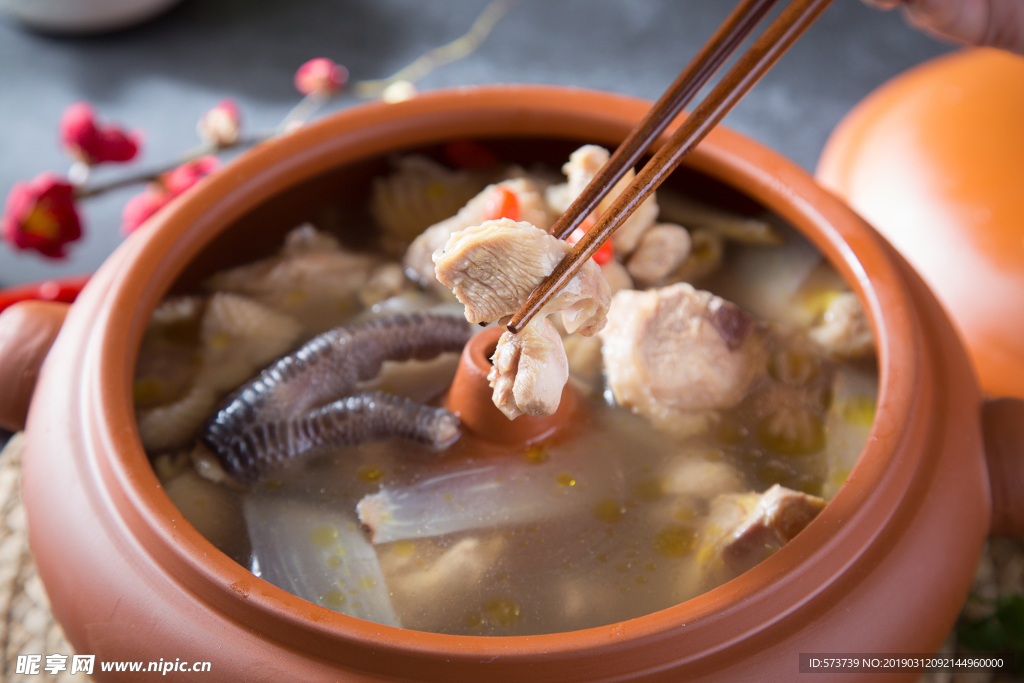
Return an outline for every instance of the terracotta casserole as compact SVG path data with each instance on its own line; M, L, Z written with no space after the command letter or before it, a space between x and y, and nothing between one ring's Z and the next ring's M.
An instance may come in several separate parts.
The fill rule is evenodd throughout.
M615 145L643 115L649 103L606 93L547 87L489 87L432 93L401 104L371 104L350 109L249 152L214 175L124 243L102 266L69 311L35 384L28 416L23 485L32 549L56 615L75 650L106 660L212 662L211 680L282 681L562 681L792 680L799 674L799 653L925 653L937 650L959 613L987 533L1024 531L1020 446L1024 441L1024 408L1013 402L984 405L962 345L932 294L901 257L860 218L793 163L730 130L718 129L689 158L679 177L731 188L783 217L809 238L847 279L869 313L877 339L881 387L875 423L860 462L830 504L800 535L768 560L720 587L674 607L626 622L581 631L528 637L455 637L382 626L349 617L301 600L254 576L214 548L182 517L161 488L140 443L130 393L136 356L151 311L172 288L185 288L218 268L269 253L285 231L348 191L341 180L366 176L366 160L459 138L501 140L507 149L536 148L538 140ZM34 372L64 314L60 304L20 304L0 317L0 411L9 426L18 427L18 392L31 393ZM889 674L892 680L914 680L918 674Z

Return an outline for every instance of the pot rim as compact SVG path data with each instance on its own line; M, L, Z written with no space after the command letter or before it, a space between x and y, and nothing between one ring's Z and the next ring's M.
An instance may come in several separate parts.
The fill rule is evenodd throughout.
M649 109L650 102L620 95L568 87L508 85L440 90L395 105L376 102L352 107L247 152L212 175L125 242L118 270L110 279L108 315L98 319L89 339L100 345L99 388L90 392L98 433L113 456L96 464L103 484L119 515L142 546L182 587L243 623L287 622L296 633L292 646L323 656L338 641L370 642L379 652L475 660L484 657L523 657L636 646L686 632L687 650L672 657L687 659L727 649L753 632L761 632L813 602L870 546L907 497L922 455L900 447L908 437L901 432L924 397L916 393L920 339L908 293L882 242L860 217L814 182L809 174L780 155L728 129L716 128L684 163L747 194L786 219L818 247L857 293L871 320L878 348L880 390L875 419L864 452L844 485L817 519L780 551L741 576L691 600L636 619L583 630L535 636L451 636L383 626L344 615L302 600L256 577L217 550L179 515L152 470L138 436L130 391L139 344L150 314L189 261L227 226L266 199L260 188L276 193L337 166L388 151L450 140L451 118L461 119L461 137L579 137L574 124L583 118L608 135L595 143L614 144ZM711 627L734 634L729 640L708 634ZM107 334L109 328L130 330L127 335ZM876 510L870 521L864 513L869 508Z

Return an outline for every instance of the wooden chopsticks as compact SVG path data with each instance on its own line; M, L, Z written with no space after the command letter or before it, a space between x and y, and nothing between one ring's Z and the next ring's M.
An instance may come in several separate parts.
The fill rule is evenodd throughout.
M551 229L551 234L563 240L574 231L599 204L608 191L639 161L640 157L699 91L756 26L777 0L742 0L639 123L617 149L606 164Z
M777 61L833 0L793 0L738 61L640 172L611 206L535 290L506 326L511 333L518 333L571 279L611 235L678 165L685 157ZM776 0L743 0L737 7L613 155L580 196L552 228L552 234L563 239L582 223L621 177L628 171L771 8Z

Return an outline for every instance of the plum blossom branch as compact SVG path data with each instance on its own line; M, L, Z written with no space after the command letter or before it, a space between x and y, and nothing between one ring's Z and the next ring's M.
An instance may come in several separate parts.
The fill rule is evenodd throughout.
M127 201L122 214L122 234L130 233L220 165L218 154L233 149L244 149L300 128L334 97L343 91L350 77L345 67L323 57L303 63L294 76L295 88L304 96L276 128L242 135L240 111L235 103L227 98L203 115L196 128L203 143L183 153L176 161L101 183L90 183L92 168L98 164L128 162L137 156L143 137L137 132L128 132L114 124L99 123L90 104L82 102L72 104L63 114L60 124L60 142L73 161L66 178L44 172L30 182L19 182L10 190L0 222L0 238L15 249L33 250L49 258L60 259L67 256L67 245L81 238L82 228L76 202L119 189L145 183L144 191ZM435 69L468 56L478 48L512 6L515 0L492 0L464 35L427 53L388 78L354 82L351 91L355 97L366 99L379 97L390 103L416 96L415 83Z
M219 145L203 144L186 151L174 162L157 167L140 171L131 175L105 182L86 186L84 183L72 183L76 186L75 199L85 199L119 189L145 182L156 182L163 176L184 164L202 157L237 148L244 149L251 147L274 137L277 133L273 130L268 130L246 136L241 136L235 143Z
M497 23L511 10L515 0L495 0L486 7L473 24L467 33L447 44L430 51L388 78L372 80L364 80L353 84L354 96L367 99L382 97L389 99L386 95L389 89L396 90L395 85L413 84L437 68L462 59L474 52L490 34Z

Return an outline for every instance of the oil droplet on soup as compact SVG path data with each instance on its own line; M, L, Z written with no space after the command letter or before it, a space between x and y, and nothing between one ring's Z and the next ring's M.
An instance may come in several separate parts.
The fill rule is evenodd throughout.
M391 551L394 554L401 557L409 557L413 555L416 549L416 542L409 540L400 540L392 544Z
M648 502L652 502L660 499L664 496L665 482L660 478L649 478L637 482L633 487L633 491L636 496L643 501Z
M514 601L506 597L497 597L491 599L484 603L483 607L483 611L489 623L502 627L512 627L518 624L520 617L520 606Z
M323 601L326 606L333 608L339 608L345 603L346 598L343 592L337 589L334 589L327 592L323 597Z
M549 456L547 451L543 446L537 445L532 445L525 448L524 455L526 461L532 464L542 464L547 461Z
M680 558L691 552L695 545L697 537L696 531L693 527L681 525L669 525L659 530L654 537L654 549L661 555L667 558Z
M329 548L337 542L339 535L338 528L328 525L321 525L314 528L309 535L310 541L315 545L322 548Z
M614 500L610 499L605 499L598 501L594 508L594 517L605 524L613 524L619 522L622 518L625 512L624 507Z
M357 472L358 479L368 483L375 483L380 482L383 477L383 470L378 466L370 464L366 464L361 466Z

